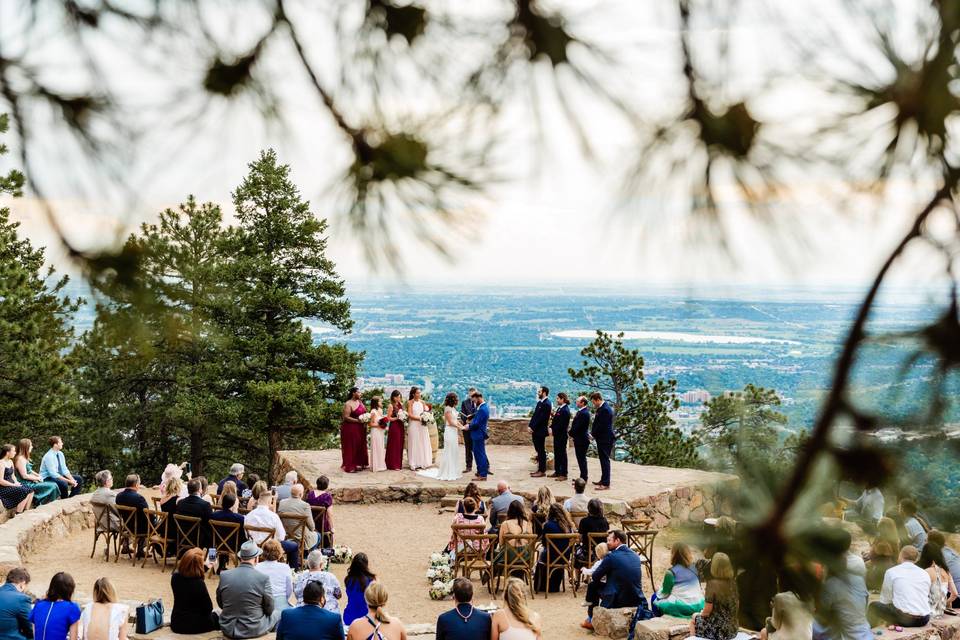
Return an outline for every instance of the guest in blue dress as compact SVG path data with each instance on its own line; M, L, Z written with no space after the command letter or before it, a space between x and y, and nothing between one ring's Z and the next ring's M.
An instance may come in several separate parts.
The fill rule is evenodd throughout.
M355 619L364 617L367 613L368 608L364 597L364 593L369 584L376 580L376 575L369 570L367 554L361 552L354 556L344 580L347 598L347 605L343 612L343 626L349 626Z
M44 599L37 601L31 613L30 620L34 627L34 640L75 640L78 636L79 621L81 616L81 608L71 600L75 587L75 583L72 577L64 572L59 572L52 577L47 593Z
M30 457L33 449L32 440L25 438L18 442L16 455L14 459L14 465L18 479L25 488L34 492L34 504L41 505L51 502L60 496L59 488L55 483L42 481L40 474L35 472Z

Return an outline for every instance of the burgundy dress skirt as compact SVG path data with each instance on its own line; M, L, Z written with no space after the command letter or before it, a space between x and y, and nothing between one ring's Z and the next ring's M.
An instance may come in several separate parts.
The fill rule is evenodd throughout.
M366 441L366 426L355 422L344 421L341 425L341 434L342 470L349 473L361 470L369 465ZM367 411L362 403L349 415L354 418L358 418Z
M388 470L399 470L402 468L404 448L404 423L400 420L394 420L389 423L385 461Z

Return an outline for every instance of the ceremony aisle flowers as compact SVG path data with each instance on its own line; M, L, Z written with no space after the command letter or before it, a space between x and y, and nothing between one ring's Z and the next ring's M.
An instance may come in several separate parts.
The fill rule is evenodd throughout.
M449 596L452 592L453 581L444 582L436 579L433 583L429 591L429 596L431 600L443 600Z
M447 553L433 553L430 557L430 565L426 572L426 576L431 585L429 591L429 597L433 600L442 600L449 596L452 592L453 577L453 568L451 564L451 556Z
M334 554L331 559L331 562L338 564L347 564L353 559L353 553L350 547L343 545L334 546Z

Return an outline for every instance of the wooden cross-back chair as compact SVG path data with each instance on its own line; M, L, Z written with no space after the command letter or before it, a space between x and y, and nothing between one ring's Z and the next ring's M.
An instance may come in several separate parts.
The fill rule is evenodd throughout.
M320 546L323 548L330 548L333 546L332 541L332 532L325 530L326 515L327 507L313 505L311 509L316 531L320 536Z
M307 545L306 537L309 530L307 524L308 516L304 514L298 514L286 513L284 514L278 514L285 529L287 539L297 542L298 548L299 563L302 567Z
M226 557L228 562L232 559L235 564L239 564L237 555L240 547L243 541L241 534L241 524L237 522L231 522L214 520L210 520L211 544L216 551L217 558ZM211 572L216 571L216 567L220 562L211 567Z
M198 517L174 514L173 518L176 529L176 541L177 547L176 556L178 560L183 553L187 550L194 547L203 548L203 523L202 519Z
M641 556L641 563L645 569L650 582L651 588L654 588L653 565L653 553L654 541L659 532L658 530L645 530L629 529L625 531L627 538L627 545L633 550Z
M157 510L147 510L143 513L147 516L147 530L146 543L148 547L145 551L141 569L145 566L148 553L154 560L155 564L160 564L157 558L158 552L162 560L162 571L165 571L168 557L168 550L176 544L176 538L170 534L170 514Z
M147 534L146 529L146 525L142 524L142 518L145 518L136 507L117 505L116 508L120 518L121 526L120 535L127 540L127 551L131 558L132 564L136 564L136 558L137 550L141 549ZM119 561L121 553L119 548L116 555L115 562Z
M575 533L544 534L544 547L546 551L544 594L548 597L551 576L558 571L564 572L566 579L561 582L561 587L565 592L567 580L571 582L574 595L576 595L578 585L575 580L575 571L574 556L576 543L580 539L580 535ZM566 539L566 545L561 544Z
M589 532L587 536L586 562L585 567L588 568L592 567L596 560L596 547L600 544L606 542L608 532ZM584 581L579 567L578 566L577 577L577 585Z
M482 534L485 526L481 521L477 523L473 523L455 524L451 525L454 548L454 576L462 569L462 560L461 547L463 546L462 535L475 534Z
M588 512L580 511L570 511L569 514L575 525L579 527L580 520L588 515Z
M460 539L464 542L459 554L462 558L461 563L461 571L463 576L469 580L475 570L482 576L486 574L486 582L489 593L493 593L492 587L494 578L492 561L488 551L496 542L498 535L480 533L476 534L460 533Z
M91 553L90 558L94 557L99 539L103 536L105 543L105 547L104 552L106 561L109 561L110 547L112 542L115 555L119 556L119 540L121 532L120 517L115 505L113 504L96 504L92 503L95 515L93 547ZM116 518L116 524L111 523L112 518Z
M506 580L510 577L521 577L530 590L531 598L534 594L534 578L537 556L537 545L539 538L536 534L505 534L499 549L503 549L502 562L494 568L496 583L494 587L494 593L501 593L501 577L503 580L503 588L505 588Z
M276 535L276 530L272 527L264 527L255 525L245 524L244 529L248 539L254 540L257 545L262 548L263 544L268 540L273 539ZM256 535L250 535L254 533L261 533L267 535L261 541L257 541Z

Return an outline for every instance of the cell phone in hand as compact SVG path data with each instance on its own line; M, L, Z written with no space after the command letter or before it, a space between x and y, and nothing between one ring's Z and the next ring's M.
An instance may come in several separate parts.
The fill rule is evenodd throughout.
M188 476L192 474L192 466L190 462L185 462L184 465L184 470L185 472Z
M216 559L217 555L217 552L215 548L211 548L208 550L208 554L207 561L212 564Z

